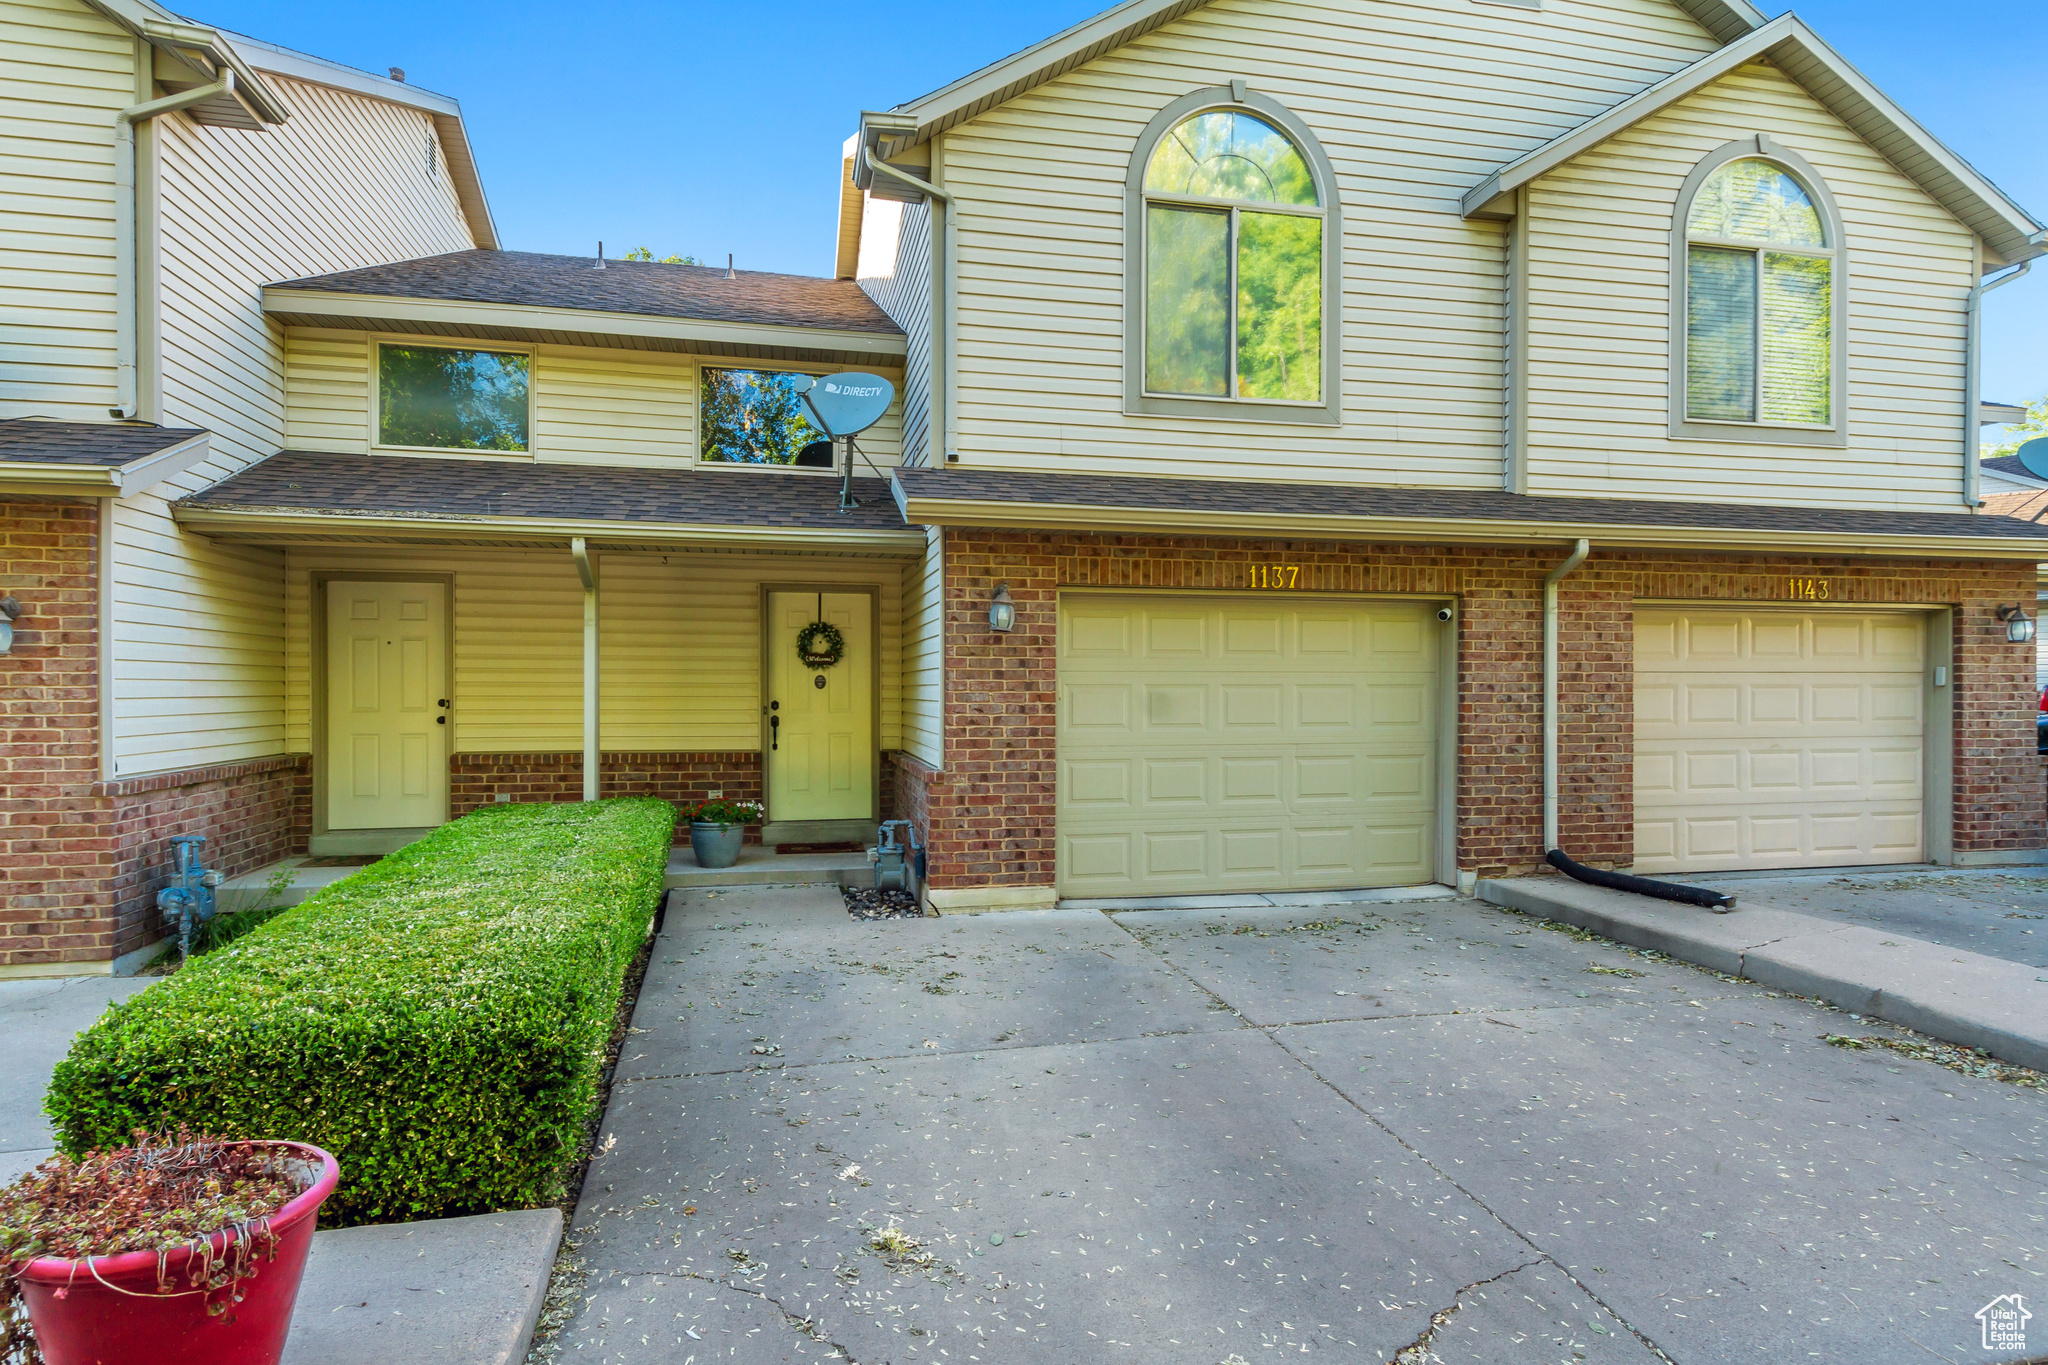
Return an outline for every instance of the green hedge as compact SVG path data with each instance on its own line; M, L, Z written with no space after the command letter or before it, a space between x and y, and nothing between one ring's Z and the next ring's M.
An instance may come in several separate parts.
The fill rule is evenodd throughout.
M135 1127L161 1130L182 1123L220 1135L310 1140L338 1155L344 1177L322 1223L386 1222L554 1203L584 1135L626 971L644 941L662 886L676 818L668 802L626 799L588 804L489 806L342 881L110 1010L76 1039L44 1102L66 1152L118 1143Z

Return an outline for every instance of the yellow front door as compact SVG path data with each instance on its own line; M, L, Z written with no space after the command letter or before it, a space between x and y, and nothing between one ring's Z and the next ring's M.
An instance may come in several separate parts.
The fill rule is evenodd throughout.
M448 694L446 674L446 590L440 583L332 581L327 586L327 711L326 764L327 826L330 830L415 829L439 825L446 820L448 803Z
M767 803L770 822L867 820L874 815L877 753L875 748L873 672L873 598L867 593L776 591L769 594ZM812 669L798 655L798 638L807 626L820 618L838 629L844 641L844 656L830 668Z

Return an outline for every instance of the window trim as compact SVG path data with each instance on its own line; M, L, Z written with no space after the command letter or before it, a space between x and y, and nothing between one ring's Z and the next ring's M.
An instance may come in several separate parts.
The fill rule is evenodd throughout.
M1838 207L1822 175L1800 155L1761 133L1731 141L1701 159L1683 183L1674 208L1670 244L1669 436L1673 439L1834 448L1846 447L1849 430L1847 364L1849 255ZM1789 253L1822 257L1832 260L1830 410L1832 421L1826 425L1691 419L1687 409L1690 216L1697 196L1708 179L1723 166L1740 159L1765 159L1787 172L1807 191L1819 213L1829 246L1822 249L1787 246L1779 248ZM1760 252L1771 249L1770 244L1702 238L1700 243Z
M369 339L367 452L415 457L489 460L498 461L537 461L540 447L537 427L538 347L476 340L470 338L394 333L373 333ZM527 427L527 448L521 452L468 447L434 447L388 444L381 441L381 351L386 345L523 356L528 360Z
M1124 412L1129 415L1184 417L1226 421L1332 426L1342 426L1343 279L1341 203L1334 172L1317 138L1300 119L1275 100L1236 82L1192 91L1159 110L1138 139L1127 169L1124 221ZM1148 240L1144 177L1157 144L1185 119L1209 111L1249 112L1269 122L1290 138L1309 164L1320 206L1319 216L1324 225L1322 241L1322 399L1311 402L1151 394L1145 389L1146 283ZM1214 208L1242 208L1244 201L1215 201ZM1203 201L1167 195L1170 200L1199 206ZM1275 206L1276 211L1301 213L1299 209Z
M756 361L745 357L702 357L693 367L692 410L692 468L703 470L738 471L805 477L841 478L844 473L845 450L834 439L834 463L828 468L706 459L704 451L703 387L705 371L710 369L797 374L819 379L836 371L830 369L816 370L798 364Z

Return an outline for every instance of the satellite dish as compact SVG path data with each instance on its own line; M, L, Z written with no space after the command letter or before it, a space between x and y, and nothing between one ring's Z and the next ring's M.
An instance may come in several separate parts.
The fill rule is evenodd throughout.
M2029 441L2019 447L2016 453L2023 466L2028 473L2039 479L2048 480L2048 436Z
M867 373L851 372L821 377L802 394L819 426L832 438L850 437L870 427L886 413L896 395L893 385L882 377Z

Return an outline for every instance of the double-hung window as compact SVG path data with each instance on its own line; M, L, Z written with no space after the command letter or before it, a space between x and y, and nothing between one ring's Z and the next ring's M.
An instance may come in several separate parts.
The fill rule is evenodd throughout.
M1839 248L1835 228L1815 190L1776 161L1750 155L1729 160L1704 177L1684 208L1684 303L1683 422L1822 432L1838 426Z
M1274 101L1235 88L1196 92L1163 112L1139 143L1130 184L1127 298L1130 307L1127 372L1129 411L1285 421L1336 422L1335 371L1327 350L1337 344L1335 271L1338 224L1327 165L1305 129Z

